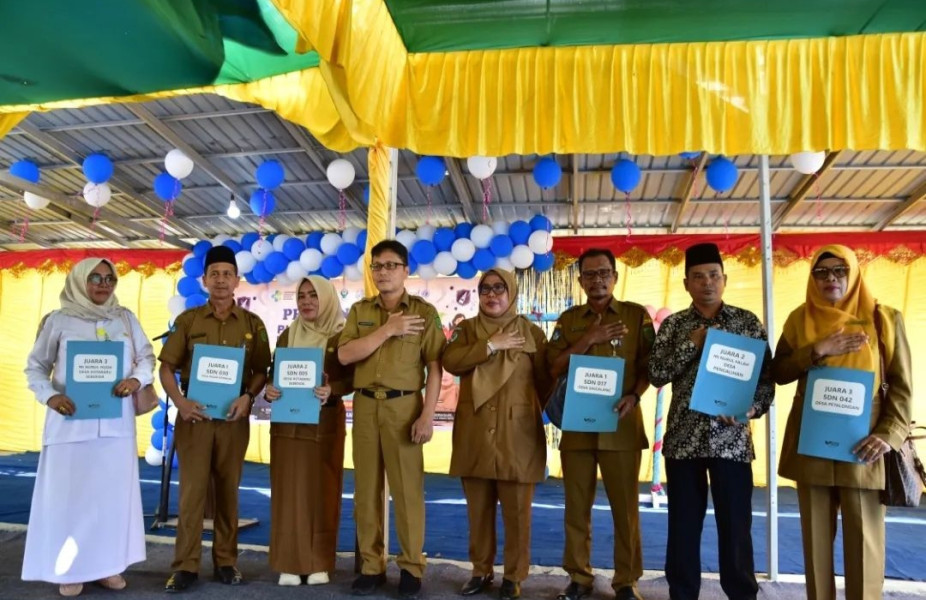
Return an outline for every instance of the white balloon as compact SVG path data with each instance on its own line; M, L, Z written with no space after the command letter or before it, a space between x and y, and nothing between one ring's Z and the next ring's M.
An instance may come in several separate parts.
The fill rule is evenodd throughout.
M251 272L255 266L257 261L252 252L245 250L237 252L235 256L238 269L240 274L246 274Z
M501 269L508 271L514 271L514 266L508 257L497 257L496 260L495 267Z
M403 244L406 248L410 250L412 246L418 239L414 231L406 230L401 230L396 236L396 240Z
M105 206L109 201L111 197L111 189L108 183L95 184L89 181L83 189L83 196L86 202L93 207L98 208Z
M336 233L326 233L320 241L320 245L322 252L326 255L335 255L338 249L342 243L342 239L340 235Z
M548 250L548 243L550 243L550 236L548 232L541 230L532 232L528 240L528 247L536 254L545 254Z
M158 450L152 446L150 444L145 452L145 460L148 465L155 466L160 466L162 462L162 451Z
M499 220L497 221L493 221L491 225L493 232L497 235L507 235L509 227L509 223L505 221Z
M179 149L173 149L165 156L165 169L171 176L177 179L183 179L190 175L194 167L193 161Z
M518 269L527 269L532 265L534 258L534 254L527 245L519 245L514 247L510 256L511 263Z
M470 240L465 238L461 238L454 241L451 248L451 255L459 262L464 262L470 260L475 253L476 249L475 244Z
M347 188L353 183L355 176L355 170L353 165L348 161L344 159L337 159L328 165L326 173L328 181L338 190L343 190Z
M172 297L168 300L168 310L173 320L175 318L185 311L185 305L186 299L179 294Z
M289 263L285 272L287 277L294 282L300 281L301 279L307 275L307 272L301 264L299 260L294 260Z
M470 234L470 238L477 248L488 248L495 234L492 228L487 225L481 224L473 228Z
M308 272L312 272L317 271L320 267L324 256L318 249L308 248L302 252L299 259L300 265Z
M430 280L436 278L438 274L432 263L429 265L419 265L416 273L421 279L426 280Z
M817 173L824 163L826 154L823 150L819 152L801 152L790 155L790 161L795 170L803 174L810 175Z
M169 406L167 410L168 422L171 425L175 425L177 416L178 414L178 410L176 406Z
M416 233L417 240L423 240L432 241L436 228L434 225L426 224L419 227Z
M477 156L472 156L467 159L467 166L470 173L479 179L483 180L491 176L497 168L497 157Z
M547 236L547 240L546 251L547 253L552 251L554 243L554 238L552 233L548 231Z
M282 287L287 287L295 284L295 281L290 278L285 272L276 275L275 280L278 285Z
M433 262L433 266L437 273L448 276L453 274L457 267L457 261L449 251L441 251L436 256Z
M273 245L265 239L260 239L253 244L250 252L257 261L262 261L273 252Z
M356 265L346 265L343 272L345 278L350 281L359 281L363 279L363 273L361 269Z
M232 239L231 236L224 234L220 234L215 236L215 237L212 241L213 247L221 245L226 241Z
M274 250L278 252L282 252L284 243L289 240L291 236L284 234L278 234L274 239L272 243Z
M36 210L40 210L46 207L50 203L49 199L43 197L28 191L24 191L24 200L26 205L31 209Z
M347 243L355 244L362 230L360 228L353 226L348 227L343 231L342 236L343 241Z

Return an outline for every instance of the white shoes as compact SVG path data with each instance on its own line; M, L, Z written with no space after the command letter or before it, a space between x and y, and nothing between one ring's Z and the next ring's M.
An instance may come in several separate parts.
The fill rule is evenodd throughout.
M322 571L322 572L313 573L309 575L307 581L308 585L316 585L325 584L329 583L329 577L327 572Z
M283 586L297 586L301 585L301 577L297 574L281 573L279 578L278 585Z

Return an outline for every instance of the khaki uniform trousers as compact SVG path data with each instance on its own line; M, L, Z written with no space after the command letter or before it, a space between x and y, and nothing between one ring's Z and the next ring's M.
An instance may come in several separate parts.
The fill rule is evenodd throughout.
M355 392L353 403L353 423L352 434L355 475L354 513L358 545L362 560L361 574L375 575L385 572L385 560L383 511L384 467L394 505L397 535L399 539L400 553L396 561L399 567L419 578L423 576L425 561L423 553L425 515L424 496L423 447L411 441L411 427L422 411L422 398L419 392L393 399L377 400Z
M235 566L238 556L237 543L239 498L238 494L244 459L249 441L249 423L246 417L234 422L217 421L203 421L196 423L178 419L175 425L174 439L179 461L179 518L172 570L182 570L197 573L200 565L204 511L210 479L214 484L215 495L214 538L212 554L214 567Z
M482 576L493 574L497 547L496 520L497 506L500 501L504 528L504 578L513 582L521 582L527 578L530 565L531 520L532 502L535 484L477 478L462 477L462 483L466 500L470 528L469 535L469 556L473 566L472 576Z
M836 596L834 568L834 544L837 527L837 513L841 511L842 521L846 600L880 600L882 596L885 560L885 508L880 502L880 490L807 485L798 483L797 490L801 522L808 600L834 600Z
M579 450L561 452L565 498L565 542L563 566L573 581L586 586L593 585L594 578L590 565L591 543L591 511L595 498L598 468L600 469L603 483L609 500L614 528L614 575L611 586L616 590L626 586L633 586L643 573L639 513L638 477L642 454L640 450L622 451Z

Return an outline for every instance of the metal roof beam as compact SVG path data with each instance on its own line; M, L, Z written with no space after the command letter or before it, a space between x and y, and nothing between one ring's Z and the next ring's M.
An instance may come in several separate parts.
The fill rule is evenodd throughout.
M446 157L445 162L450 179L451 185L462 207L463 213L466 219L472 223L477 223L481 222L478 218L474 209L474 201L470 190L466 184L462 172L461 159L450 157Z
M826 156L823 164L816 174L808 175L804 175L799 181L790 195L788 202L773 221L772 230L775 231L782 226L789 214L793 212L796 207L801 204L813 188L815 182L833 167L841 151L829 151Z
M923 181L910 195L897 206L891 210L889 214L876 224L873 229L877 231L882 231L894 222L901 216L911 209L913 206L926 197L926 181Z
M580 202L578 187L579 178L578 163L578 156L575 154L571 155L572 171L571 185L572 207L571 217L573 233L576 234L579 229L579 200Z
M702 152L696 160L694 166L683 176L678 189L679 204L677 212L670 230L671 233L676 233L681 225L681 221L685 211L689 204L698 175L702 173L707 160L707 152Z
M0 241L0 246L10 246L28 242L39 246L42 248L50 248L54 246L52 242L30 231L20 233L10 230L5 234L13 238L5 241ZM17 226L22 227L21 223L14 222L10 224L11 228Z

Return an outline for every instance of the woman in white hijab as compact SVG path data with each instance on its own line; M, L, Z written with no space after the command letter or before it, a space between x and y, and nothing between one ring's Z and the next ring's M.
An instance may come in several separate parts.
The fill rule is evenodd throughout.
M301 281L297 290L298 317L278 338L276 347L316 347L324 350L324 382L313 390L322 405L318 425L277 423L271 424L271 510L270 567L280 573L279 585L300 585L304 577L309 585L329 583L329 573L334 569L340 515L346 421L346 411L340 397L351 392L352 370L340 365L337 359L337 343L345 321L335 288L330 281L318 276L308 276ZM264 392L267 400L272 402L281 398L281 391L270 383Z
M77 596L85 583L93 582L116 591L127 586L121 574L129 565L145 560L144 530L139 482L133 393L153 382L154 354L137 319L130 311L120 306L114 294L117 278L114 265L106 259L88 258L78 263L69 274L60 296L61 308L45 316L24 370L36 400L47 407L42 444L27 533L22 579L57 583L62 596ZM79 341L124 341L123 370L112 392L121 399L121 416L107 419L79 419L80 408L65 393L68 343Z

